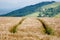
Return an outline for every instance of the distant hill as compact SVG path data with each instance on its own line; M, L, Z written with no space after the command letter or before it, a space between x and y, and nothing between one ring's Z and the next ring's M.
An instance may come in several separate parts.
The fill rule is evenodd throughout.
M57 14L57 17L59 13L60 15L60 3L58 2L53 3L42 7L41 8L41 12L39 13L39 17L43 16L44 17L55 17ZM42 15L41 16L41 14L42 14Z
M21 9L18 9L8 13L4 15L0 15L1 16L8 16L19 17L23 17L21 16L25 17L29 16L27 17L53 17L59 14L60 12L60 3L53 1L50 2L43 2L33 5L28 6Z

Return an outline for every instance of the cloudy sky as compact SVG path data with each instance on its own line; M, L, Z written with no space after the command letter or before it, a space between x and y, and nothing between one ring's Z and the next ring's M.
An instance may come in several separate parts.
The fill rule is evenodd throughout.
M53 1L53 0L0 0L0 14L3 14L11 11L14 10L21 8L26 6L31 5L44 1ZM59 0L55 0L54 1L58 1L59 3Z

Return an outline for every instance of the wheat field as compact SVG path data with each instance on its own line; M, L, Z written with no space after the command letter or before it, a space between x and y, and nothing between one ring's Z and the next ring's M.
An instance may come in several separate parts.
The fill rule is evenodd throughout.
M60 40L60 18L50 18L46 17L42 18L34 17L28 17L30 18L26 17L27 18L21 17L0 17L0 40Z

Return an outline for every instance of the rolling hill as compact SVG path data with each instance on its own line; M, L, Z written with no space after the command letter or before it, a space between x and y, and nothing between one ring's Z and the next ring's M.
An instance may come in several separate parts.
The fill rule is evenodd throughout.
M27 6L23 8L15 10L4 15L0 15L1 16L7 16L20 17L56 17L57 14L57 17L60 13L60 3L58 2L52 1L50 2L43 2L33 5Z

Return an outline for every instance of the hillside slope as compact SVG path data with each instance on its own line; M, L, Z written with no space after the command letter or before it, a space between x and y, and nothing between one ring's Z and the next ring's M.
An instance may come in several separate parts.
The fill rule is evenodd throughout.
M9 14L1 15L1 16L20 16L21 17L21 16L35 16L36 15L36 17L39 16L40 12L43 12L43 11L41 11L41 7L51 4L55 3L55 1L52 1L52 2L42 2L34 5L28 6L21 9L18 9L8 13ZM38 11L40 11L38 15ZM37 15L36 15L37 14Z
M53 17L57 15L58 14L60 14L60 3L58 2L54 2L56 3L51 4L41 7L41 11L39 15L41 18L41 16L44 17Z
M37 9L36 10L36 11L31 14L30 14L26 16L25 17L29 16L27 17L29 17L33 16L31 17L60 17L60 3L58 2L56 2L51 4L45 5Z

